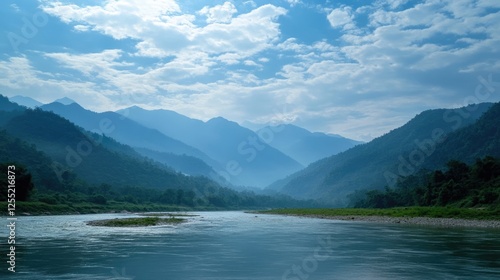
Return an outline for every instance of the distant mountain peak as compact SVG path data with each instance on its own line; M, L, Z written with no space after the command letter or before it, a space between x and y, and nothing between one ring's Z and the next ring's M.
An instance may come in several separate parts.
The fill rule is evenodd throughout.
M74 103L78 103L77 102L67 97L63 97L63 98L58 99L53 102L57 102L62 104L65 105L69 105Z
M130 110L143 110L143 111L147 110L137 105L134 105L130 107L123 109L125 110L129 109Z
M33 108L38 107L43 105L44 104L30 97L23 96L17 95L18 96L10 97L9 99L10 101L29 108Z
M206 123L209 124L233 124L238 125L237 123L224 118L224 117L223 117L220 116L209 119Z
M214 122L222 121L227 122L228 120L220 116L216 117L215 117L209 120L209 122L213 121Z
M82 110L91 112L93 112L87 109L86 109L80 105L78 103L74 102L67 104L66 104L57 101L57 100L51 103L47 104L46 104L42 106L43 109L47 109L50 111L51 109L58 108L66 108L66 110Z

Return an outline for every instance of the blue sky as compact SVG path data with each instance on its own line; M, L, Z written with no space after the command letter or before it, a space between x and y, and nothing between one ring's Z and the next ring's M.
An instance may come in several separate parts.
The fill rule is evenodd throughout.
M134 105L150 109L157 108L170 109L194 118L205 120L219 116L242 123L293 123L311 130L338 134L359 140L370 140L403 124L424 109L457 107L478 101L496 102L500 100L500 0L435 0L323 1L288 0L276 1L166 1L145 0L115 1L77 0L43 1L0 1L2 36L0 40L0 93L7 96L26 95L45 103L66 96L95 111L114 110ZM476 89L486 81L489 94L476 95Z

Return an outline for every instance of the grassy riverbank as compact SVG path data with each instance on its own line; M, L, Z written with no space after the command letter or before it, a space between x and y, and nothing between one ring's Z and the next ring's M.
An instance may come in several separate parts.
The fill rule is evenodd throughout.
M260 211L258 213L269 214L278 214L300 216L340 217L344 216L369 216L392 217L401 217L412 218L417 217L440 218L470 219L473 220L500 220L500 209L472 208L431 207L399 207L397 208L378 209L360 208L344 208L322 209L279 209Z

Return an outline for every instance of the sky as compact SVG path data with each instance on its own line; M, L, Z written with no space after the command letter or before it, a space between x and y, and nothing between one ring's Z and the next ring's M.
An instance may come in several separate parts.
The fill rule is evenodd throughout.
M427 109L460 107L471 103L500 101L500 0L438 0L314 1L298 0L264 1L134 0L122 1L72 0L50 1L42 0L10 1L0 1L1 34L0 41L0 93L9 97L23 95L45 103L67 96L87 108L98 112L116 110L134 105L149 109L169 109L190 117L205 120L219 116L244 124L292 123L313 131L337 134L357 140L368 141L404 124L420 112Z

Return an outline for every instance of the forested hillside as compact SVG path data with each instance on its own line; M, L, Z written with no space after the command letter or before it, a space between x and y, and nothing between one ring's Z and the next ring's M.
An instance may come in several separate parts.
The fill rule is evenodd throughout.
M50 111L65 118L88 131L96 132L105 135L134 148L139 148L166 153L170 153L174 155L186 155L198 158L211 166L219 166L218 163L199 150L173 138L167 136L154 129L149 128L113 112L109 112L97 113L86 109L75 103L66 105L56 102L41 106L43 110ZM184 160L185 158L178 157L177 160ZM154 158L159 161L162 158ZM204 175L209 176L209 172Z
M300 202L284 196L276 197L259 195L249 192L239 192L222 187L217 183L205 177L183 175L160 163L144 157L131 148L103 135L86 131L56 114L38 109L27 109L17 106L4 106L11 111L0 110L8 120L0 128L0 166L15 165L19 172L19 182L26 181L25 188L19 185L20 191L25 189L25 195L19 195L19 200L28 200L42 202L52 205L63 205L70 208L77 204L88 203L84 211L92 211L93 205L123 207L123 202L127 205L174 205L186 207L222 208L261 207L280 207L313 205L313 202ZM0 183L0 198L6 195L7 183L6 179Z
M446 141L452 141L453 136L446 136L453 132L459 133L459 130L475 123L493 105L490 103L477 104L457 109L440 109L424 111L418 115L406 124L366 144L359 145L342 153L319 161L312 164L307 168L271 185L271 188L296 197L309 198L319 198L336 201L341 205L345 205L348 200L343 200L347 195L358 189L382 189L388 185L393 185L398 179L412 174L433 161L434 166L440 165L444 166L450 158L445 161L431 159L438 156L436 145ZM475 155L488 156L482 146ZM496 117L491 122L497 122L500 118ZM425 150L426 144L430 149L435 151Z
M399 182L395 188L387 188L383 191L379 190L359 191L351 195L351 206L365 208L385 208L401 206L454 206L463 207L500 206L500 159L491 157L484 157L486 158L476 160L474 164L468 165L459 161L450 161L447 165L447 170L423 171L418 174L407 177Z

